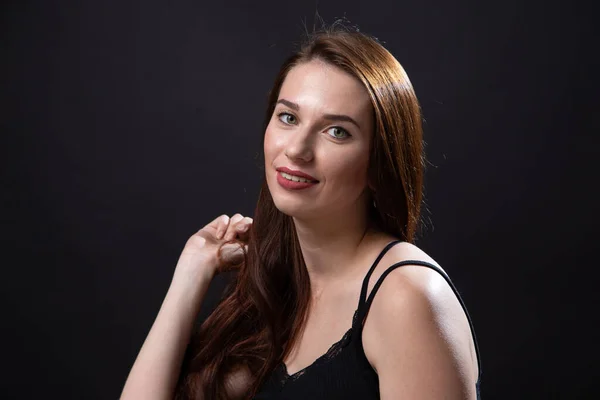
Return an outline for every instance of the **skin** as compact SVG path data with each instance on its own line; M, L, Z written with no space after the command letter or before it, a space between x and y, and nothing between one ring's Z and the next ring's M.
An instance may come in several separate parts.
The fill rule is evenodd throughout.
M362 279L383 247L396 238L376 230L368 220L367 211L370 200L367 172L370 148L373 140L373 109L367 91L359 81L341 69L317 60L295 66L289 73L282 86L277 104L265 133L264 147L266 179L276 208L293 218L311 284L311 304L304 330L285 364L290 374L309 366L348 330L357 305ZM478 367L472 337L466 316L455 295L439 273L421 266L406 266L394 270L385 279L374 299L365 323L362 338L366 356L379 376L381 399L474 399ZM409 259L423 260L438 265L429 255L410 243L400 243L391 248L379 263L370 280L368 294L384 270L394 263ZM299 191L290 191L280 186L277 180L277 166L305 172L319 180L318 185ZM350 117L359 126L347 121L334 121L324 118L325 114L340 114Z
M369 199L367 183L367 170L373 133L373 112L369 98L363 86L351 76L321 61L313 61L297 66L290 71L281 88L279 99L295 103L300 107L297 111L285 104L277 104L265 134L264 146L266 175L267 182L276 206L282 212L293 217L313 291L319 292L333 282L351 273L347 266L352 265L360 251L368 229L367 207ZM299 191L290 191L278 185L276 168L282 166L306 172L320 181L316 186ZM358 123L359 127L345 121L331 121L323 119L323 114L345 114Z

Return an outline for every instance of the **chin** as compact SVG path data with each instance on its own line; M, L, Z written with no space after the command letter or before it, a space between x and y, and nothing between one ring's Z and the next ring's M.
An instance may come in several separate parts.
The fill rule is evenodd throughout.
M315 214L314 211L307 209L305 205L299 202L289 201L277 201L273 196L273 201L276 208L282 213L288 216L296 218L305 219L309 219L310 217L314 217ZM291 204L295 202L297 204Z
M296 206L289 203L291 202L285 201L278 201L274 198L273 197L273 201L276 208L281 212L287 215L292 216L297 216L297 215L302 213L302 211L301 206Z

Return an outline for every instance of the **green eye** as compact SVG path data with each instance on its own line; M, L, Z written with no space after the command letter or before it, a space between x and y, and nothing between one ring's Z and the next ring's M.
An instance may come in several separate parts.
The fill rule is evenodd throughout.
M279 119L283 122L287 124L291 124L295 123L295 116L291 114L286 112L282 112L277 115ZM290 117L287 122L285 121L280 117L284 116L283 117L287 116ZM292 119L291 121L289 120Z
M294 125L297 121L296 117L292 114L287 112L281 112L277 114L278 119L283 123L287 125ZM333 130L337 130L338 134L329 135L338 141L347 140L351 135L344 129L338 126L335 126L328 129L328 131ZM338 136L340 134L343 136Z
M335 130L334 129L341 133L346 135L347 136L339 137L334 134L335 135L330 135L336 139L344 139L345 137L349 137L351 136L347 131L340 127L333 127L329 129L331 130Z

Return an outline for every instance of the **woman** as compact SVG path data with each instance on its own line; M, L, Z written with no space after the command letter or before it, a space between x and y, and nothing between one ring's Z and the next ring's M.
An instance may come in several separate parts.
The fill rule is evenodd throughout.
M283 66L269 95L264 134L265 176L253 219L239 214L218 217L189 239L178 261L169 291L124 387L121 399L412 399L474 399L479 397L479 354L468 314L448 276L430 256L412 244L420 219L424 159L420 109L408 77L396 59L373 38L335 26L314 34ZM239 269L216 309L192 336L193 323L213 275L228 269Z

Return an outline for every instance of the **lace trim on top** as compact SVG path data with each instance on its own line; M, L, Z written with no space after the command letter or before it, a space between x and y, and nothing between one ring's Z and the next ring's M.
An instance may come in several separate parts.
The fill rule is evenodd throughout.
M319 365L325 364L334 358L351 342L352 334L358 314L358 308L353 315L351 328L347 331L340 340L331 345L327 352L316 359L313 363L291 375L288 374L287 367L282 360L279 367L283 377L281 381L282 385L289 381L295 381L310 369Z

